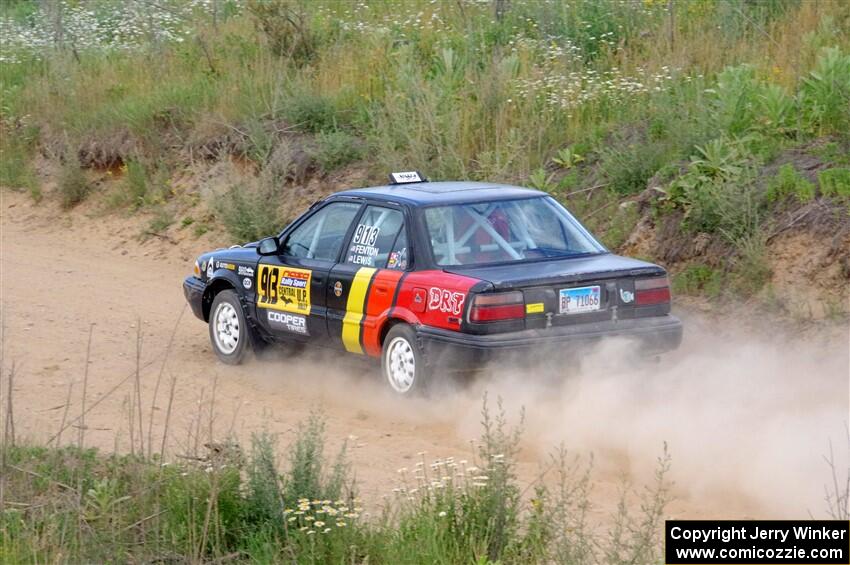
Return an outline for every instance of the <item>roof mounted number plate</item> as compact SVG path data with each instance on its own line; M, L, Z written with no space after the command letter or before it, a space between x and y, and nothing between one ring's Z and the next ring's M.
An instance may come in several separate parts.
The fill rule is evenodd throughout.
M390 179L392 184L404 184L409 183L428 182L418 171L407 171L405 172L394 172L390 173Z

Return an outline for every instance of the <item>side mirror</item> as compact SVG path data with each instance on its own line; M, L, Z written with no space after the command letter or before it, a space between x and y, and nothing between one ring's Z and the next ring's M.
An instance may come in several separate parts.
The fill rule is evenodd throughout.
M273 237L268 237L259 241L258 250L259 255L264 256L272 255L276 255L278 251L279 245L277 239Z

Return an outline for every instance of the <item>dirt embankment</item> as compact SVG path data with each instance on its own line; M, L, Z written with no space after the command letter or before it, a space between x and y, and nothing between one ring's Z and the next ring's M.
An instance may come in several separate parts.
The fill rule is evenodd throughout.
M759 211L761 226L757 236L746 245L733 245L720 229L711 233L690 231L684 211L678 208L659 215L655 209L667 194L670 183L659 175L649 180L647 189L636 197L624 200L620 206L633 206L639 218L619 249L620 253L649 257L665 266L672 273L686 279L691 275L691 293L689 303L705 311L716 311L719 302L732 302L723 309L734 313L741 309L743 300L728 300L730 294L717 286L735 279L719 276L715 283L702 277L742 272L758 284L747 285L742 296L753 296L746 308L749 315L759 315L766 309L797 322L841 318L850 316L850 211L845 200L823 197L818 174L836 165L823 156L823 148L828 139L821 139L802 146L784 150L766 166L760 166L754 189L758 197L764 197L782 167L791 167L801 182L809 183L813 197L804 199L792 196L780 197Z
M138 241L147 219L104 217L85 207L63 215L46 202L34 206L26 196L2 192L1 269L5 367L15 362L14 403L18 435L45 440L57 433L67 406L67 421L78 425L89 324L94 323L88 380L85 442L106 449L128 450L138 322L142 329L140 388L145 443L150 419L152 442L162 437L171 382L175 381L173 414L168 431L168 453L172 456L191 452L196 444L232 433L245 445L253 431L269 430L286 446L297 423L318 407L326 414L332 448L348 437L356 473L365 497L376 503L391 490L398 468L411 465L423 450L431 457L471 458L469 441L478 435L481 396L502 397L512 418L525 406L526 430L519 473L525 482L535 480L548 451L560 444L584 458L595 455L595 500L600 518L613 506L622 477L638 483L647 480L665 441L671 447L676 498L671 514L692 517L774 517L821 513L823 487L829 471L820 458L832 442L841 445L850 403L850 348L847 325L825 325L805 337L764 324L743 325L680 310L687 327L684 347L658 365L634 367L624 345L614 342L588 353L581 367L562 368L520 359L513 368L492 368L474 382L456 386L429 400L401 401L390 396L376 378L373 365L316 353L290 358L279 352L234 369L215 362L204 325L186 312L177 324L184 301L180 287L195 255L213 245L216 236L195 237L176 229L167 240L154 237ZM172 328L175 336L158 391L157 382ZM64 431L63 442L78 437L78 426Z

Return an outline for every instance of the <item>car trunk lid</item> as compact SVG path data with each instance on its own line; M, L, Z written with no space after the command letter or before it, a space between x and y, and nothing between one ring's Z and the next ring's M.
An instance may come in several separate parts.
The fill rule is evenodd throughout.
M669 304L644 306L636 306L635 280L666 277L665 269L651 263L607 253L579 257L488 266L450 267L447 272L478 278L489 283L493 292L522 291L526 306L525 328L541 328L669 313Z

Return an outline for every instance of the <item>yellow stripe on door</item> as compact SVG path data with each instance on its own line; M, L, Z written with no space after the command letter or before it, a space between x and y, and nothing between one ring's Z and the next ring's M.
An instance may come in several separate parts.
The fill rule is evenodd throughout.
M346 311L342 327L342 340L347 351L362 354L363 350L360 344L361 323L363 316L366 296L372 276L378 270L374 268L362 267L357 271L351 284L346 307Z

